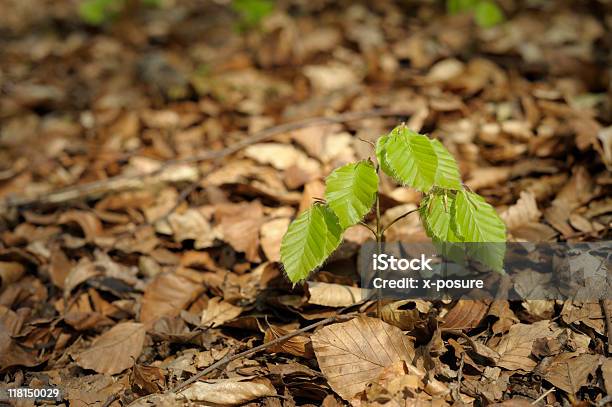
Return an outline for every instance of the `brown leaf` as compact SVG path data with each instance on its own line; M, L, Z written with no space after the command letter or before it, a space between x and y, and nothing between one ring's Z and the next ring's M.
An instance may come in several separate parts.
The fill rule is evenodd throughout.
M400 301L396 301L385 305L381 310L381 316L382 320L403 330L406 331L412 330L418 323L423 321L424 315L428 313L431 307L431 303L421 300L404 300Z
M309 304L319 305L333 307L343 307L352 305L357 303L368 297L368 291L357 287L354 287L334 283L314 282L308 281L308 291L310 296L308 300Z
M504 333L508 331L512 325L519 322L519 320L511 309L510 309L508 301L501 300L497 300L492 302L488 312L488 314L498 318L498 320L493 324L492 329L494 334Z
M522 226L539 221L541 214L538 209L535 197L532 193L523 191L515 205L511 206L505 211L500 216L507 226L510 231L512 231Z
M587 384L589 375L594 376L595 372L599 365L600 355L585 354L577 356L571 353L563 353L556 356L547 364L542 374L545 379L556 387L561 389L570 394L574 394L583 386Z
M7 328L5 328L4 324L0 321L0 372L12 366L22 366L31 367L39 364L39 362L34 354L28 352L12 339Z
M103 229L100 221L97 216L90 212L77 210L71 210L62 214L59 218L58 223L63 224L76 223L81 229L85 237L89 241L93 241L93 239L101 234Z
M216 236L211 226L202 213L196 209L191 208L182 213L175 212L169 215L168 219L175 241L180 242L187 240L194 240L194 248L199 249L206 248L212 246Z
M222 301L218 296L208 301L207 308L202 311L201 320L201 325L207 327L212 327L219 326L239 316L242 312L242 308L234 305L226 301Z
M601 366L601 371L603 378L605 386L606 391L608 394L612 394L612 358L608 358L604 360Z
M469 300L459 300L455 306L448 312L444 318L444 322L441 326L442 329L471 329L476 327L484 317L489 307L483 301Z
M113 375L121 372L133 366L134 362L140 355L143 348L145 337L145 327L142 323L128 322L118 324L94 340L90 347L83 351L77 354L74 358L78 365L86 369L91 369L99 373L103 373Z
M263 207L259 201L252 201L254 202L235 204L220 204L215 207L215 217L222 232L222 238L236 250L240 252L244 252L247 259L253 262L260 262L259 251L259 230L263 221Z
M0 261L0 289L1 289L18 280L25 272L25 268L20 263L12 262L4 262Z
M287 340L275 345L270 346L267 350L272 353L287 353L293 355L310 359L314 357L314 354L311 341L306 335L297 335ZM276 327L271 325L266 331L264 335L264 343L267 343L289 333L290 331L281 327Z
M279 218L277 219L273 219L263 224L260 229L261 247L268 261L275 262L280 262L280 246L282 238L287 230L290 222L290 218Z
M192 302L203 289L203 287L199 286L187 278L171 273L163 273L158 275L146 286L144 293L140 313L140 321L146 323L150 324L163 316L174 316L179 314L188 304Z
M327 326L316 332L311 338L319 366L334 391L346 400L350 400L354 395L362 391L367 383L382 373L385 367L392 365L396 361L403 360L411 364L415 354L412 340L402 333L400 329L375 318L361 316L346 322Z
M216 405L235 405L242 404L255 399L263 397L276 396L276 391L269 380L264 378L259 378L252 381L245 381L235 378L229 379L211 380L204 382L196 382L190 385L185 389L181 391L181 395L191 401L197 401L209 403L213 403Z
M530 371L536 366L536 362L530 358L534 341L539 338L543 338L554 334L550 327L550 321L544 320L530 325L524 324L517 324L512 326L507 334L503 336L500 341L494 349L501 355L497 365L508 370L519 370Z

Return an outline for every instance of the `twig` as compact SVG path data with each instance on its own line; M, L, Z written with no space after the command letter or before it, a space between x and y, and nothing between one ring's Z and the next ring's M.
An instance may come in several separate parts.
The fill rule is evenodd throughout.
M178 392L187 386L214 371L233 361L250 355L285 341L293 337L313 329L319 326L328 324L336 321L353 318L358 313L350 313L352 314L336 315L317 322L282 336L271 341L231 356L226 356L195 375L173 387L170 391L174 393Z
M609 355L612 354L612 301L603 299L599 301L601 306L602 307L606 322L607 340L607 350Z
M555 387L552 387L552 388L548 390L535 400L530 404L535 405L542 400L549 394L555 390Z
M375 230L369 225L365 222L361 221L363 222L359 222L359 225L366 227L374 236L375 239L377 239L377 235Z
M250 145L267 140L277 135L304 128L309 127L335 123L341 123L374 117L407 116L413 114L415 110L397 110L380 108L366 111L344 113L329 117L318 117L282 124L265 129L254 134L221 150L213 151L208 151L189 157L164 161L158 168L148 173L121 175L90 183L63 188L44 195L31 198L10 198L5 201L3 210L13 207L26 206L36 204L53 204L105 193L110 190L114 191L128 189L140 184L142 178L158 175L171 166L224 158Z
M418 208L411 210L401 215L384 227L381 234L383 234L394 224L400 220L413 213L418 211L420 209Z

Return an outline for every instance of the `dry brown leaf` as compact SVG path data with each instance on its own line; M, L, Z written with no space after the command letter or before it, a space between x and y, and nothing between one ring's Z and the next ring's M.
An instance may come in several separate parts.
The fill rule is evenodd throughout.
M509 302L504 300L497 300L492 302L488 312L488 314L498 318L498 320L493 324L492 329L494 334L504 333L508 331L512 325L519 322L519 320L509 306Z
M466 185L473 190L477 190L482 188L494 186L498 185L505 181L510 177L511 171L511 167L485 167L483 168L478 168L471 171L469 178L466 182Z
M531 371L536 365L536 363L530 356L532 352L532 346L536 339L548 337L554 334L550 327L550 321L544 320L530 325L524 324L516 324L512 326L507 334L503 336L500 341L494 349L501 355L497 365L508 370L518 370Z
M20 263L12 262L4 262L0 261L0 289L1 289L16 281L20 279L25 272L25 268Z
M9 329L5 327L3 322L0 320L0 372L12 366L22 366L31 367L40 363L37 359L35 355L28 352L21 347L9 334Z
M603 362L601 366L601 371L603 378L605 386L606 391L608 394L612 394L612 358L606 358Z
M239 316L242 312L242 308L234 305L226 301L222 301L218 296L208 301L207 308L202 311L201 318L201 325L207 327L214 327L219 326Z
M259 201L252 201L254 202L235 204L224 204L216 205L215 210L215 218L221 231L223 240L230 244L234 249L240 252L244 252L247 259L253 262L260 262L259 251L259 230L263 221L263 207Z
M103 373L111 375L119 373L133 366L135 361L140 355L143 348L146 332L144 324L132 322L126 322L118 324L94 340L90 347L74 356L76 363L83 368L93 370L99 373Z
M314 201L314 198L324 198L325 186L320 180L315 180L308 183L304 186L304 190L300 201L299 210L299 214L311 206Z
M286 353L304 358L311 359L315 356L313 350L311 341L309 337L305 335L297 335L285 341L268 347L267 351L271 353ZM265 331L264 338L264 343L268 343L291 332L290 331L281 327L271 326Z
M71 210L62 214L59 218L58 223L63 224L76 223L81 229L85 238L89 241L93 241L95 237L100 235L103 229L102 224L96 215L90 212L77 210Z
M212 246L217 235L214 233L213 229L208 221L201 212L196 209L191 208L182 213L174 212L168 216L168 222L171 228L175 241L180 242L187 240L194 240L194 247L197 249L207 248Z
M441 326L442 329L471 329L476 327L484 317L489 309L488 305L481 301L471 300L459 300L455 306L447 313Z
M550 362L546 363L546 367L541 373L545 380L568 393L574 394L583 386L587 384L589 375L594 376L595 372L599 365L600 355L585 354L577 356L571 353L563 353L554 357Z
M285 232L286 232L290 222L290 218L279 218L277 219L273 219L263 224L260 229L261 247L268 261L275 262L280 262L280 244Z
M210 380L205 382L199 381L192 384L181 391L181 395L191 401L197 401L219 405L236 405L241 404L263 397L277 396L276 391L269 380L261 377L251 381L245 381L244 379L232 378L230 379Z
M423 321L424 315L428 313L431 307L431 303L421 300L403 300L401 301L396 301L385 305L381 310L381 317L384 321L405 331L413 330L416 324Z
M203 289L192 281L184 277L171 273L163 273L158 275L146 286L144 293L140 313L140 321L149 324L164 316L174 316L179 314L188 304L192 302Z
M309 175L310 179L316 178L320 173L320 164L315 160L307 156L306 154L290 144L270 143L254 144L248 147L244 150L244 154L248 157L262 164L268 164L279 170L286 170L293 166L296 166Z
M411 364L415 354L413 342L410 338L403 334L401 330L378 319L361 316L346 322L327 326L316 332L311 338L319 366L334 391L346 400L350 400L354 395L362 391L368 382L382 373L385 367L392 365L394 362L402 360Z
M510 231L512 231L522 226L538 221L542 213L538 209L535 197L532 193L523 191L515 205L511 206L505 211L500 216Z
M308 288L309 295L308 303L310 304L334 307L343 307L352 305L357 303L368 297L368 290L350 286L332 283L316 282L312 282L308 281Z

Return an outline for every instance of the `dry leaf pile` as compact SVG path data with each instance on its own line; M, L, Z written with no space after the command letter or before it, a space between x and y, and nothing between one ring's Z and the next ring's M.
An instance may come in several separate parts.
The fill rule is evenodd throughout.
M0 387L60 387L67 405L186 405L191 401L206 405L324 406L519 405L604 405L612 387L612 367L606 322L612 315L612 304L542 301L446 302L404 301L374 304L359 289L354 259L369 231L350 228L341 247L307 285L292 288L279 267L279 243L291 219L323 193L323 178L336 166L372 155L370 142L404 119L409 127L441 140L457 159L468 185L497 207L514 241L581 241L610 240L612 219L612 40L612 6L606 0L575 3L502 1L508 21L490 29L480 29L467 16L448 16L436 2L390 2L355 3L282 1L257 29L238 31L238 16L222 2L162 1L160 8L129 8L112 23L97 28L84 25L71 1L4 0L9 13L0 13L0 326ZM387 220L416 207L421 196L384 178L380 209ZM370 114L365 118L304 125L244 144L248 137L282 123L379 109L396 111L397 116ZM175 394L171 389L216 362L263 343L272 343L265 351L234 360ZM426 237L416 217L409 217L390 228L388 240L423 241ZM359 311L357 317L274 343L274 339L339 312Z

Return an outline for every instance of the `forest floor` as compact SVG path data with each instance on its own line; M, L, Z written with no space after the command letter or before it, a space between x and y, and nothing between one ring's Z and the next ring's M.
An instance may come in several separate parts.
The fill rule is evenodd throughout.
M610 239L612 220L612 7L609 2L501 2L508 20L489 29L479 28L469 15L449 16L437 2L338 2L322 0L281 2L253 28L223 2L165 1L153 9L131 4L113 21L94 27L81 21L74 1L1 0L0 34L0 389L54 387L63 391L60 405L165 406L196 404L284 406L307 405L415 406L419 405L602 406L611 401L612 361L608 339L612 302L547 300L445 301L408 300L378 304L353 294L360 283L355 264L360 247L369 237L367 229L350 228L338 253L305 283L292 287L279 266L279 245L291 219L323 194L323 179L334 167L374 155L370 143L400 123L442 141L457 160L466 184L494 205L506 223L511 240L537 242L603 242ZM382 218L390 219L417 206L421 194L382 179ZM427 240L417 217L409 217L390 228L388 240L410 242ZM319 321L320 325L284 341L273 340ZM236 358L231 357L265 343L263 350ZM215 363L197 382L184 382ZM334 371L330 358L349 367ZM393 350L380 346L381 331ZM12 399L13 405L30 405L33 401ZM342 344L329 356L334 340Z

